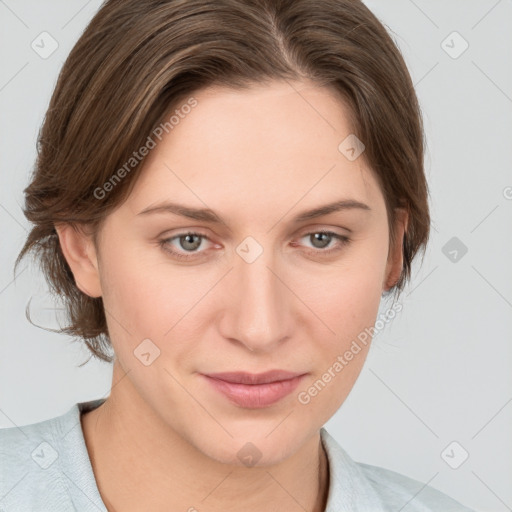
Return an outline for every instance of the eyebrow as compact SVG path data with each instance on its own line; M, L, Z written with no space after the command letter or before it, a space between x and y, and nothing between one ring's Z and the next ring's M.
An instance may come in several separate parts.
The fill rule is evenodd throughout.
M207 208L195 208L173 202L165 201L152 206L150 206L139 212L137 215L144 215L158 213L170 213L194 220L218 224L226 224L222 218L212 210ZM292 219L292 223L298 223L327 215L334 212L359 209L365 211L371 211L371 208L366 204L354 199L345 199L317 207L300 213Z

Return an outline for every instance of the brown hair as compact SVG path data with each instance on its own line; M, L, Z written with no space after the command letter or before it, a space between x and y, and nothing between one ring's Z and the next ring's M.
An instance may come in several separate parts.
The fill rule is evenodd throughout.
M25 215L33 226L16 261L15 268L28 251L34 251L52 292L64 299L69 325L58 332L74 335L84 340L92 355L109 362L114 359L106 351L111 348L102 298L90 297L79 290L61 249L54 224L62 222L89 228L95 234L107 214L128 197L141 171L143 159L133 163L120 181L112 183L114 176L148 140L148 136L166 119L170 111L195 92L210 85L218 85L241 89L273 80L307 80L336 90L349 106L354 133L365 145L364 157L378 180L385 199L390 230L390 243L394 241L395 207L404 206L409 210L409 221L403 244L404 256L402 274L392 289L397 297L410 277L412 260L419 249L425 250L429 234L430 221L427 184L423 169L424 135L420 110L412 82L400 52L384 27L360 0L107 0L82 34L63 65L38 138L38 156L30 184L25 189ZM110 181L113 185L100 199L97 192Z

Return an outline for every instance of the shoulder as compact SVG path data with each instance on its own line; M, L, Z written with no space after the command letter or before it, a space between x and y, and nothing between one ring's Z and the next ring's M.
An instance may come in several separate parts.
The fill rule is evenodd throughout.
M354 461L333 437L329 435L325 429L321 429L321 437L329 459L330 477L329 503L332 508L327 507L327 512L338 510L338 505L346 502L357 504L357 510L372 512L404 509L411 512L474 512L474 511L438 490L426 484L391 470L384 468Z
M56 503L62 503L65 498L62 491L64 487L61 473L56 469L60 466L58 460L61 449L61 440L59 436L67 422L62 420L66 415L59 417L28 425L0 429L0 458L1 462L0 481L1 509L9 510L40 510L47 506L52 506Z
M23 510L31 510L35 511L46 510L58 511L63 510L75 510L75 501L72 497L76 485L86 486L91 483L86 480L91 476L90 463L81 428L79 404L74 404L66 413L50 419L28 425L5 428L0 429L0 510L7 512Z
M424 483L388 469L362 463L357 463L368 480L387 506L400 508L406 505L408 511L426 512L442 510L444 512L474 512L473 510L463 505L449 496L434 488Z
M4 464L22 466L28 469L32 469L33 465L42 469L49 469L59 457L59 449L68 434L73 427L78 425L79 419L77 403L65 413L56 417L28 425L18 426L0 429L0 456Z

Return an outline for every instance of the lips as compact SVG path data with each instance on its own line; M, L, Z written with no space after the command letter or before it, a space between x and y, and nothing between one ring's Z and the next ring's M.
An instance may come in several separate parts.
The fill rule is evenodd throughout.
M243 372L229 372L205 374L209 377L218 379L226 382L238 384L246 384L250 385L265 384L280 381L292 379L305 373L295 373L283 370L271 370L266 372L258 374L254 374Z
M297 373L281 370L272 370L267 372L258 374L252 374L244 372L229 372L209 374L202 375L216 391L220 393L231 402L243 408L256 409L267 407L276 403L288 395L297 387L299 383L306 374Z

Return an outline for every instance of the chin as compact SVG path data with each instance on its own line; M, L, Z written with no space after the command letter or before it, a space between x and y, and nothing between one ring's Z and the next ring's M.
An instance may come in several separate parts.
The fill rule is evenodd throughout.
M292 425L288 425L288 429L279 430L284 426L275 427L281 422L274 420L270 428L255 424L238 428L238 432L244 432L240 434L235 434L234 430L225 422L226 427L233 437L229 436L224 430L216 436L210 432L204 433L196 433L199 438L194 439L194 435L189 441L203 454L219 463L241 467L266 467L278 464L295 453L308 438L308 432L296 432Z

